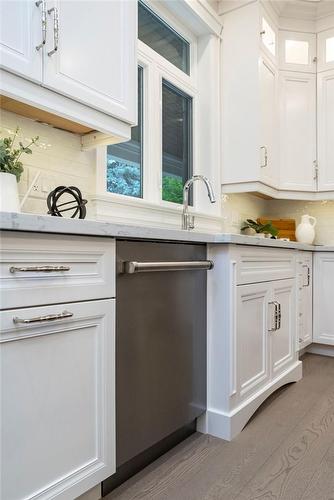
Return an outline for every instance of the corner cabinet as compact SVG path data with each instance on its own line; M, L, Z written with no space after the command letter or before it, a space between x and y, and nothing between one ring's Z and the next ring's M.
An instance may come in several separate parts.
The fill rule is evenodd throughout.
M48 0L6 1L0 2L1 27L0 54L2 72L1 77L1 93L7 96L27 103L82 123L84 111L78 112L78 103L84 106L87 114L93 110L98 112L95 119L97 127L106 122L105 126L117 129L113 118L134 126L137 119L136 103L137 75L137 2L129 0L124 1L120 0L101 2L87 1ZM74 115L67 116L65 109L69 114L72 106Z
M334 29L317 34L278 29L280 20L268 2L255 1L223 14L224 32L222 42L222 112L223 116L222 187L224 193L255 192L272 198L313 200L334 199L334 172L332 167L334 160L333 136L334 132Z
M116 465L115 418L115 265L113 240L85 237L10 232L1 234L3 245L0 257L1 280L6 283L7 307L0 312L0 363L1 367L0 390L1 426L0 430L2 481L0 487L0 498L8 500L75 499L115 472ZM85 287L90 300L79 302L69 301L68 289L72 289L76 301ZM19 298L24 295L32 302L23 307ZM35 305L38 300L45 305ZM83 245L86 238L88 249Z
M295 191L313 192L317 189L315 164L317 156L316 137L317 128L316 119L316 74L288 71L281 71L279 78L279 94L280 122L279 136L280 140L280 161L279 165L280 189Z
M296 317L296 251L284 249L258 248L234 245L216 245L209 246L209 257L215 265L208 279L208 407L206 415L199 422L199 430L225 439L230 440L240 432L251 416L265 399L280 386L301 379L301 364L298 360L296 349L297 324Z

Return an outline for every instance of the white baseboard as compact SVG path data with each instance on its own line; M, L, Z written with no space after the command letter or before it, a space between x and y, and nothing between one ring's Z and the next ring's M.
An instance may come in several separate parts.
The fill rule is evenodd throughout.
M307 347L306 352L310 353L315 354L326 356L334 357L334 346L330 345L320 344L316 344L314 343Z
M263 402L274 392L279 388L289 383L299 381L302 377L302 361L297 361L296 363L268 385L263 388L250 398L242 403L239 407L228 413L215 409L208 409L206 413L197 420L197 431L208 434L230 441L240 433L250 418Z
M93 488L89 490L77 498L76 500L100 500L101 498L101 484L98 484Z

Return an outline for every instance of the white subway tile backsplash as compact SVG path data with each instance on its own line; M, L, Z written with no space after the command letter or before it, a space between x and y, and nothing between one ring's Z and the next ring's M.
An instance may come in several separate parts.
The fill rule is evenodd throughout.
M81 141L78 135L57 129L45 124L38 123L10 112L1 110L0 136L4 137L13 133L18 125L20 129L18 140L27 143L31 137L39 136L38 147L33 147L33 155L23 155L22 159L25 170L19 183L19 192L22 199L35 175L40 170L40 176L37 182L37 189L32 191L23 207L23 211L43 214L47 212L46 199L49 191L60 185L76 185L82 192L84 197L89 199L95 192L95 174L96 164L94 151L81 151Z

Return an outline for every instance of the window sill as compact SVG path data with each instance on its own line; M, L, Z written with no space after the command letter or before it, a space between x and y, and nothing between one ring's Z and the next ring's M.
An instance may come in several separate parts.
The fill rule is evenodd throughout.
M163 202L160 204L151 203L138 197L138 199L126 196L107 193L103 195L93 195L90 200L92 210L95 218L101 220L108 220L113 219L114 221L131 224L136 224L142 226L152 226L179 228L181 223L182 205L171 203L173 202ZM222 230L222 226L223 220L221 216L196 211L193 207L189 207L189 211L195 216L196 229L208 232L218 232Z

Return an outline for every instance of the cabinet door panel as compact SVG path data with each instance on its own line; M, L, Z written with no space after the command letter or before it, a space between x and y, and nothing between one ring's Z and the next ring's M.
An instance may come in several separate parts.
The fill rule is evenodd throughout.
M274 378L287 368L295 356L295 347L296 327L297 323L296 318L295 293L295 280L291 279L275 283L272 284L273 290L273 300L280 304L281 314L280 328L273 332L271 338L272 372L272 377Z
M313 297L314 307L314 318L313 341L316 343L334 345L334 331L333 308L334 280L334 253L319 253L314 256L314 293Z
M113 473L115 468L114 405L114 300L101 301L30 308L1 312L1 327L0 353L1 359L1 419L2 489L0 497L7 500L60 498L64 499L75 498ZM13 316L27 319L41 315L56 314L65 310L72 312L74 317L57 321L24 325L13 323Z
M41 82L42 78L42 48L37 51L36 46L40 44L42 40L42 27L41 12L42 6L36 6L35 1L29 0L15 0L9 1L0 1L0 57L1 67L5 69L37 82Z
M315 191L316 187L316 183L314 177L314 162L316 159L316 79L315 75L292 72L282 72L279 79L280 115L280 188L284 189L300 191Z
M312 255L304 254L304 252L300 252L297 265L297 317L298 321L297 340L297 348L298 350L302 349L311 343L312 343L313 333L313 319L312 315L313 305L313 297L312 290L313 284Z
M334 131L334 70L323 72L318 74L318 149L319 173L319 191L334 191L334 149L333 145Z
M266 283L256 284L239 286L237 292L237 347L236 351L237 363L237 381L238 391L241 397L250 395L267 382L269 378L268 351L268 331L271 327L268 315L269 291L270 284Z
M44 85L50 88L87 105L128 122L135 123L136 119L136 77L137 73L136 60L137 14L137 3L131 0L98 2L92 1L57 0L49 5L56 8L59 18L59 38L57 51L51 55L45 57L44 76ZM46 52L50 53L55 48L55 42L51 33L47 41ZM51 12L48 16L49 30L52 34L52 26L55 12Z
M260 159L260 178L264 183L275 186L277 179L277 146L276 142L277 132L277 74L275 68L264 58L260 57L259 77L260 79L261 109Z
M334 69L334 29L330 29L319 33L317 36L317 43L318 71L320 72L328 70Z
M309 33L302 33L286 31L279 31L279 66L281 70L288 70L300 72L316 73L316 35Z

